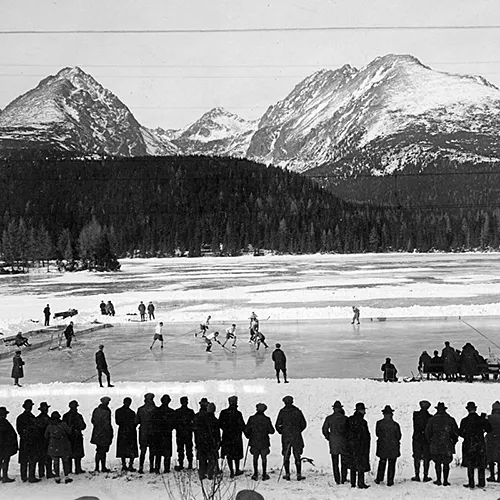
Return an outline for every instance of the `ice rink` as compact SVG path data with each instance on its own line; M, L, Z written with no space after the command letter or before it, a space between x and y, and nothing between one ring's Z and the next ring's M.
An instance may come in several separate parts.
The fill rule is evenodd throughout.
M431 354L434 349L441 350L446 339L459 350L467 342L471 342L483 356L487 357L489 346L499 355L500 335L500 318L453 318L445 319L414 319L378 321L362 321L360 326L350 324L349 320L336 320L261 322L261 331L265 334L269 349L263 347L258 351L248 343L247 323L239 325L237 348L234 354L214 343L211 354L205 353L205 343L201 337L194 338L197 324L179 323L164 325L164 349L157 343L150 351L155 322L135 322L96 331L76 339L72 349L49 350L45 347L22 353L26 363L23 384L58 381L65 382L96 381L94 355L99 344L103 342L113 381L180 381L274 378L274 369L270 354L279 341L288 359L289 378L377 378L381 376L380 367L387 357L391 357L402 378L417 373L418 357L424 349ZM9 358L0 361L0 384L12 384L10 374L12 362ZM210 331L223 331L230 325L214 322Z

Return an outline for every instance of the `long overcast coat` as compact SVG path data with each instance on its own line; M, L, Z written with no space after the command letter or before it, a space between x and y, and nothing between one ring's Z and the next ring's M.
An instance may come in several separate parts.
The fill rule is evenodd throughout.
M84 449L83 431L87 427L83 417L76 409L71 409L63 415L62 419L68 426L71 432L69 437L72 453L72 458L82 458L85 456Z
M90 442L92 444L109 448L113 439L113 429L111 421L111 410L105 404L100 404L93 412L91 421L93 425L93 429Z
M491 431L492 427L490 423L487 419L480 416L475 413L471 413L461 420L459 431L460 435L464 438L462 446L462 464L464 467L485 468L487 463L486 450L486 446L484 434Z
M401 455L400 450L400 443L402 435L400 425L392 419L384 418L376 422L376 434L377 438L376 454L379 458L388 459L396 459Z
M340 412L335 412L325 418L322 428L322 433L329 443L330 455L336 455L345 453L347 424L348 417Z
M488 416L488 420L490 424L492 429L486 436L487 461L488 463L495 462L500 462L500 410L493 410L491 415Z
M352 416L348 418L347 425L347 448L347 452L344 456L346 457L346 464L348 468L361 472L366 472L370 470L369 456L370 452L371 437L366 420L364 419L364 415L356 411Z
M429 420L426 427L425 434L430 444L430 448L431 458L434 460L445 459L447 463L450 463L455 452L455 444L457 443L459 435L459 430L455 419L445 412L439 411Z
M219 415L219 425L222 431L221 448L221 458L227 457L228 459L239 460L244 457L242 435L245 428L245 423L241 412L234 406L230 405L229 407L221 411Z
M136 429L137 425L136 420L136 413L128 407L123 406L115 411L115 421L118 427L116 454L117 458L135 458L138 456L137 433Z

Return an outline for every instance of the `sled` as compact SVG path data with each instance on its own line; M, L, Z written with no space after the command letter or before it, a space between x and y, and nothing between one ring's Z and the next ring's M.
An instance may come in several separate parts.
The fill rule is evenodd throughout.
M67 317L71 317L76 315L78 314L78 310L71 308L66 311L60 312L54 314L54 318L59 318L66 319Z

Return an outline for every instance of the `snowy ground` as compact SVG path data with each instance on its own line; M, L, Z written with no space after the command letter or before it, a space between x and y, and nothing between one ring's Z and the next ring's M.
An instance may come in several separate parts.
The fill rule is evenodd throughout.
M270 316L268 325L272 342L283 336L289 344L290 367L295 368L290 385L278 385L269 375L268 355L260 365L247 345L240 345L237 356L215 352L208 366L201 343L192 349L194 338L171 342L179 348L143 354L122 373L115 364L116 388L109 389L113 411L126 395L133 397L133 409L141 404L143 393L170 394L176 408L179 396L187 394L194 408L202 395L217 403L217 411L225 407L228 395L238 394L245 419L253 413L256 403L264 401L274 422L284 394L292 394L308 420L305 455L314 459L316 467L305 465L306 482L276 482L281 467L279 437L272 437L271 481L255 485L267 500L303 500L384 498L500 498L500 485L489 483L485 491L469 491L462 487L466 474L459 466L453 468L450 488L411 482L411 415L423 397L434 404L443 400L457 421L465 415L466 401L475 400L481 411L490 412L492 402L499 398L496 383L459 383L431 382L386 384L370 380L331 377L350 377L348 369L363 370L379 366L382 355L390 349L403 375L409 375L410 352L441 347L445 337L459 346L465 337L484 351L497 340L500 293L500 254L394 255L305 256L130 260L122 261L122 273L36 273L25 276L0 276L0 331L6 335L38 328L43 324L43 307L49 302L53 312L74 308L80 311L74 319L78 330L101 318L98 307L101 300L114 302L118 315L106 319L117 326L79 339L73 352L40 350L25 353L28 364L24 388L14 390L8 377L10 362L0 362L0 405L10 408L10 420L14 422L24 399L29 396L38 404L47 400L54 410L65 412L70 399L78 399L87 422L99 398L108 391L97 387L94 380L81 382L93 374L88 364L99 336L117 335L133 354L134 330L149 343L153 326L136 324L139 300L157 305L157 320L164 320L174 333L190 329L211 314L220 327L233 321L244 327L250 312L255 310L263 320ZM350 415L357 401L364 401L368 408L367 419L372 433L386 403L396 408L395 418L401 425L404 434L395 487L373 485L373 474L367 478L371 488L363 491L333 484L327 445L319 430L335 399L340 399ZM106 477L77 476L71 485L25 484L0 485L0 498L67 500L86 494L105 499L132 498L180 498L173 476L132 478L116 473ZM200 367L197 378L186 371L176 378L171 376L172 363L184 357ZM60 382L33 385L30 377L44 373L44 380L62 380L65 365L80 383ZM359 330L342 320L351 317L351 305L361 306L362 324ZM310 353L316 350L324 357L334 352L330 372L325 362L310 365ZM91 428L87 430L85 468L92 469L93 450L89 442ZM123 358L119 342L107 350L109 359L114 363ZM237 489L254 486L248 474L237 481ZM372 474L376 467L375 440L372 435ZM485 338L463 323L458 316L483 333ZM222 376L205 376L205 367ZM398 320L405 317L423 318L413 322ZM118 471L118 460L112 459L112 466Z

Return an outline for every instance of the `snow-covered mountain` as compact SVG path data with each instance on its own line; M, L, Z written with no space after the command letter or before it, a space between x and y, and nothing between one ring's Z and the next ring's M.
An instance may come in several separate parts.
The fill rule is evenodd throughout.
M63 69L54 76L50 76L40 82L37 87L14 100L0 114L0 147L17 147L36 144L63 150L82 152L88 154L94 153L127 156L134 156L150 154L175 154L177 149L152 131L141 126L127 107L112 93L100 85L94 78L77 67Z
M376 170L386 173L418 158L440 156L476 160L500 156L500 90L481 77L456 75L435 71L425 66L411 55L387 55L376 59L359 71L347 65L335 71L320 71L303 80L285 99L270 107L260 121L258 130L252 138L247 155L251 159L288 167L298 171L305 171L320 165L341 163L345 169L355 165L358 170Z

